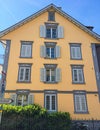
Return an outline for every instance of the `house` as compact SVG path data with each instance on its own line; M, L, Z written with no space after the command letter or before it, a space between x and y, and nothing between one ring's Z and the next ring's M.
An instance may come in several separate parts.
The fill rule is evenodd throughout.
M93 31L93 27L89 26L85 26L72 17L66 13L60 8L53 4L51 4L25 19L1 32L0 33L0 41L6 41L5 60L4 59L3 72L2 78L4 81L3 86L5 89L4 98L11 98L14 100L13 105L23 105L36 103L46 108L49 112L62 111L66 111L70 113L72 118L82 119L83 118L88 120L93 118L99 120L100 120L100 36Z

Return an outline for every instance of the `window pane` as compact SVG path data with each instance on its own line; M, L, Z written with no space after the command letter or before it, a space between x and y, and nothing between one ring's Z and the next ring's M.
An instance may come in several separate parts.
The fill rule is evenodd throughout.
M82 95L81 98L81 107L82 111L87 111L86 107L86 103L85 96Z
M46 81L50 81L50 69L47 69L46 72Z
M77 70L73 69L73 81L77 81L76 82L78 81L77 74Z
M22 81L23 81L24 77L24 68L20 68L19 76L19 80Z
M51 38L51 30L52 29L48 28L46 30L46 36L47 38Z
M50 58L50 48L46 48L46 54L47 58Z
M25 81L29 80L30 74L30 69L28 67L25 72Z
M80 99L79 95L75 95L75 107L76 111L80 111L81 110L80 103Z
M55 104L55 96L52 96L52 110L55 110L56 109Z
M51 81L55 81L55 70L51 70Z
M51 58L55 58L55 48L51 48Z
M81 69L79 69L78 72L79 82L83 82L83 73Z
M50 110L50 96L46 96L46 109L49 110Z
M57 33L56 35L57 31L56 33L56 28L53 28L52 31L52 38L57 38Z

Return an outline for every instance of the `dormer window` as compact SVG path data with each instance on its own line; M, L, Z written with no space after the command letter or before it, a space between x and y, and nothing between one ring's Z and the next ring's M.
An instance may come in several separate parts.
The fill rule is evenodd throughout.
M49 13L48 11L48 21L55 21L55 12L54 11L50 11Z

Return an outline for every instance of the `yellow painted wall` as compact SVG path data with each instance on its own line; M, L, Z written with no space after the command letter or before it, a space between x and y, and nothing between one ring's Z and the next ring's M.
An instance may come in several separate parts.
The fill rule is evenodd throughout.
M53 40L41 38L40 39L39 32L40 25L44 25L44 23L48 21L48 13L46 12L36 18L13 31L2 37L2 39L9 39L11 40L11 44L9 60L8 64L7 79L6 89L9 90L24 89L37 90L54 90L71 91L76 90L97 91L97 88L95 74L92 55L91 43L100 43L97 40L66 19L59 14L57 13L55 14L56 22L60 24L59 25L64 27L64 39ZM74 109L73 94L58 94L57 99L58 97L58 110L61 111L68 111L70 112L72 117L75 118L80 118L84 117L87 118L92 117L99 118L100 120L100 105L98 99L98 95L96 96L93 94L87 94L87 103L88 101L89 114L74 114ZM44 67L43 63L48 64L58 64L57 68L61 68L62 76L62 81L56 84L45 84L42 82L40 82L40 68ZM46 42L57 42L57 43L61 48L61 58L56 59L52 60L46 59L40 57L40 46L45 44L43 43ZM26 84L24 83L19 83L17 82L18 74L18 63L32 63L31 78L31 83ZM84 69L85 84L72 84L71 64L82 65L84 65L83 71ZM33 41L32 55L32 59L28 59L20 58L20 54L21 42L19 42L23 40L26 41ZM82 60L70 60L70 47L69 43L81 43L82 56ZM44 106L44 94L42 94L36 93L38 94L34 94L34 102ZM91 103L94 102L95 104Z

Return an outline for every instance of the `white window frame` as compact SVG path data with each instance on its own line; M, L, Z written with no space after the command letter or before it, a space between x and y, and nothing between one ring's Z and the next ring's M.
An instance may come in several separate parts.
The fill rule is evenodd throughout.
M51 69L46 68L46 71L49 70L49 74L50 80L48 81L46 80L46 82L52 82L56 82L56 67L54 70L53 68ZM55 76L54 74L55 78L55 81L52 81L52 71L53 69ZM47 71L46 73L46 78L47 80Z
M57 38L57 27L51 27L47 26L46 29L46 38L55 39ZM50 29L50 37L47 37L47 29ZM56 29L56 37L53 37L53 29Z
M72 82L75 83L84 83L84 77L83 70L83 66L72 66ZM75 72L73 71L76 71L77 82L75 79ZM80 81L80 77L81 75L81 79Z
M56 94L45 94L45 103L45 107L48 111L53 112L57 111L57 99ZM50 108L48 110L46 107L47 104L46 103L47 102L46 99L47 96L51 97L50 98L50 105L49 103ZM52 102L53 104L52 100L52 96L55 96L55 110L52 109Z
M74 102L75 112L78 113L87 113L88 111L87 105L86 96L85 94L75 94L74 97Z
M81 44L71 44L70 46L71 58L72 59L81 60L82 58L81 48Z
M30 82L31 72L31 66L19 66L19 71L18 78L18 82ZM26 70L27 68L29 71L28 76L28 80L25 79L26 74L25 76ZM23 68L23 75L21 80L21 71Z
M32 42L26 42L22 41L21 44L21 48L20 57L23 58L31 58L32 56Z
M51 47L46 46L46 58L49 58L54 59L55 57L55 46L53 47ZM47 54L47 49L48 47L50 52L49 53L49 57ZM52 56L52 48L54 49L54 55L53 53L54 57L52 57Z

